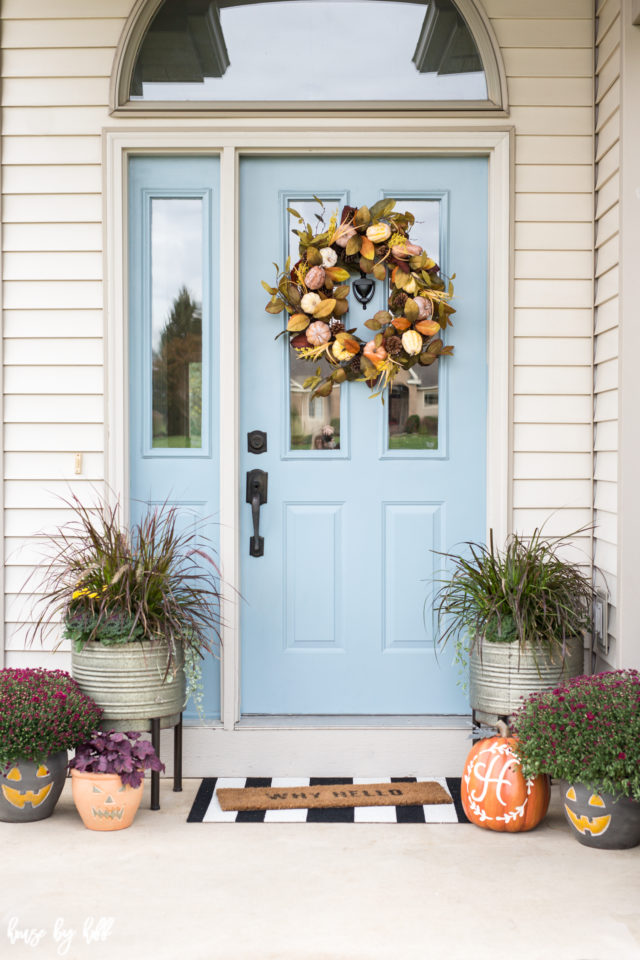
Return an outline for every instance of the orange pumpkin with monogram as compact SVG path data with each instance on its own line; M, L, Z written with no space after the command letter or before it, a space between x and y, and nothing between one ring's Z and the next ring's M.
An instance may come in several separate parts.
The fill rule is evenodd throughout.
M520 762L515 751L516 739L511 737L494 737L479 741L471 750L466 760L461 783L461 797L464 811L471 822L482 828L504 832L521 832L531 830L541 822L547 812L550 796L550 778L542 775L526 778L522 774Z

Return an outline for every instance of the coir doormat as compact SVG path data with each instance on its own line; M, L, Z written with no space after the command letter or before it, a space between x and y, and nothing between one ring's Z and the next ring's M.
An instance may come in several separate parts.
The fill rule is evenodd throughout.
M290 823L294 822L429 823L449 823L468 822L460 801L460 778L418 777L338 778L334 777L288 778L206 778L202 781L188 818L188 822L228 823L265 822ZM256 791L270 793L280 805L274 809L240 809L241 799L229 801L239 805L231 809L224 809L232 796L248 798L246 794L237 794L239 790L251 790L250 803L255 803ZM314 806L319 802L325 803L326 790L330 801L349 805ZM306 794L310 800L306 806L299 806L308 799L301 794ZM334 793L348 795L334 797ZM354 805L355 800L365 805ZM287 802L297 804L283 806ZM401 795L390 792L399 791Z
M393 783L378 782L346 785L336 783L303 787L262 787L222 788L217 791L218 800L223 811L233 810L238 811L304 808L308 809L377 806L448 804L453 802L448 792L435 781L397 781Z

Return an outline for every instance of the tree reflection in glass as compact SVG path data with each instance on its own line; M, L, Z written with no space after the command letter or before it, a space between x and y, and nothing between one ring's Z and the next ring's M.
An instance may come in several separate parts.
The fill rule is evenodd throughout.
M202 201L195 198L155 198L152 202L152 268L151 272L152 302L152 444L154 448L200 448L202 444L203 397L202 302Z
M187 288L183 286L174 301L171 313L161 334L158 348L153 351L153 447L200 447L202 430L202 319L201 308L191 297Z

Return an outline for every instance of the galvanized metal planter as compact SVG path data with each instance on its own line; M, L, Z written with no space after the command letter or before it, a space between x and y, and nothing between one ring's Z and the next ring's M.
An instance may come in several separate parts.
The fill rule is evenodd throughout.
M471 707L478 722L495 725L499 719L511 717L522 704L522 699L531 693L554 687L583 672L583 644L581 638L576 638L567 644L567 655L563 662L558 655L552 662L547 653L538 649L534 652L528 648L522 651L518 643L483 642L481 651L474 649L470 657L470 678L469 687Z
M167 671L168 644L164 642L143 640L114 646L106 646L99 642L88 642L81 651L72 650L72 675L84 692L93 698L102 709L111 729L147 731L151 729L150 719L161 718L161 727L175 726L185 705L186 689L182 651L179 647L180 660Z

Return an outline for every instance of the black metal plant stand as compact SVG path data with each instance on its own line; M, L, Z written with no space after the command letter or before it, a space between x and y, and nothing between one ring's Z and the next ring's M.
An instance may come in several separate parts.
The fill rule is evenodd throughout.
M173 792L182 792L182 745L183 722L181 713L178 721L174 726L174 781ZM160 810L160 772L153 770L151 774L151 793L150 810ZM160 757L160 728L161 717L151 719L151 741L158 757Z

